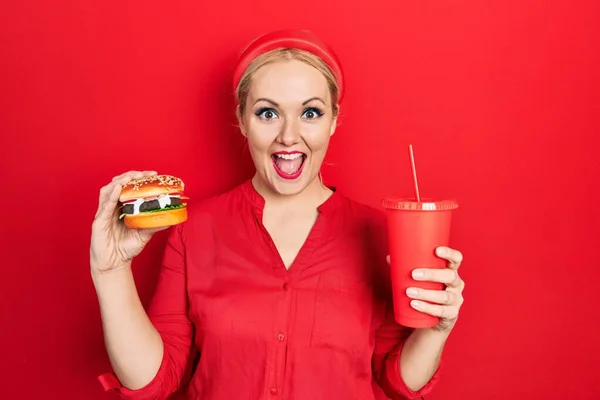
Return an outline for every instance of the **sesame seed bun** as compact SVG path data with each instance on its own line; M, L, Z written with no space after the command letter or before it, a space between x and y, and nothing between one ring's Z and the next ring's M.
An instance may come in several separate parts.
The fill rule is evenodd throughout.
M154 175L156 176L145 177L133 180L123 186L119 199L121 202L143 198L156 196L173 193L181 193L184 189L184 184L182 180L176 177L169 175Z
M187 207L186 207L162 211L150 212L146 212L135 215L126 215L124 218L124 224L127 228L134 229L146 229L166 227L176 225L185 222L187 219Z

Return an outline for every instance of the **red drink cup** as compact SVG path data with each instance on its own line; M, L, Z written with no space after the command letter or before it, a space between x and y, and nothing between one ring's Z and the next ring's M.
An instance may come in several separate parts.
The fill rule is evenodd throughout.
M417 268L435 268L442 269L447 268L446 261L435 255L435 249L440 246L449 246L452 211L459 206L454 200L432 201L422 198L420 202L410 199L386 198L383 202L387 216L392 289L395 317L396 322L407 327L417 328L434 327L439 323L439 318L424 313L416 310L409 305L411 300L406 293L407 288L412 287L433 290L444 290L444 285L440 283L417 281L412 278L412 271Z

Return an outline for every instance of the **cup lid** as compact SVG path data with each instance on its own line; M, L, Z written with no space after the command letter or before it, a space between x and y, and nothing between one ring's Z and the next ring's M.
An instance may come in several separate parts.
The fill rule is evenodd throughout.
M420 202L416 201L416 199L404 198L385 198L382 202L382 207L390 209L424 211L434 211L453 210L458 208L458 203L454 200L450 199L446 200L440 200L436 201L432 199L422 198Z

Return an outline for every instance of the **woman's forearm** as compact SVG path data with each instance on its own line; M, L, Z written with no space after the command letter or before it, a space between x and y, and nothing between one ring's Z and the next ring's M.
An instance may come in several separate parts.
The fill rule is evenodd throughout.
M93 272L92 276L99 302L106 346L113 370L123 386L133 390L138 389L148 384L156 375L161 365L163 354L163 343L160 335L147 316L139 297L130 266L106 273L99 273Z
M400 359L400 369L403 380L410 389L417 392L429 382L438 368L440 363L442 353L450 332L444 332L430 328L423 328L421 329L415 329L407 339L403 347Z

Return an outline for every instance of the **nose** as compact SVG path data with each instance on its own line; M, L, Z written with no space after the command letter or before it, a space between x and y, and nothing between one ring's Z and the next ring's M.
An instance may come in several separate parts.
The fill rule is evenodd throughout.
M299 143L301 135L300 134L299 127L292 121L288 120L283 123L277 139L278 142L286 146L291 146L295 144Z

